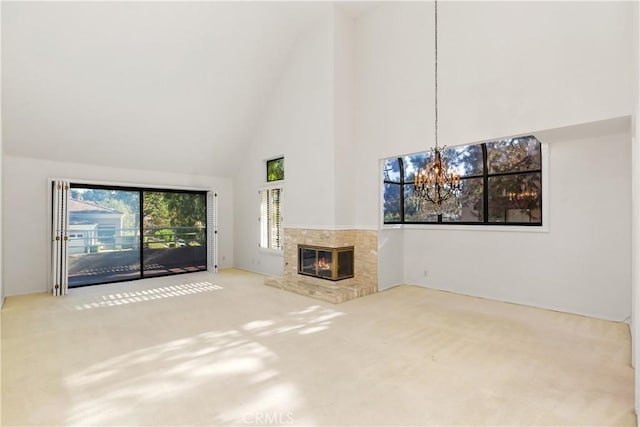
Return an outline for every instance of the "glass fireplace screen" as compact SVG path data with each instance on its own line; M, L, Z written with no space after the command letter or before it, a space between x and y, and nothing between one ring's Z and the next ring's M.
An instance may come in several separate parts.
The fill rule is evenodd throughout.
M335 281L354 277L354 246L335 248L304 245L298 245L298 273L302 274Z

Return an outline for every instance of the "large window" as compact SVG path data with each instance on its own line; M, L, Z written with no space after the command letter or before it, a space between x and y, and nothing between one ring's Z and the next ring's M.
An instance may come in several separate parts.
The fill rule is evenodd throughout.
M69 287L112 282L203 270L207 270L207 205L206 192L170 190L163 190L77 184L71 183L68 207L69 216L68 275Z
M534 136L527 136L478 144L447 148L444 152L450 167L461 176L461 188L459 197L447 201L444 209L445 213L437 214L428 202L422 202L413 196L413 183L415 172L424 166L432 154L427 152L386 159L384 163L383 185L384 189L384 224L433 224L542 225L542 185L541 144Z

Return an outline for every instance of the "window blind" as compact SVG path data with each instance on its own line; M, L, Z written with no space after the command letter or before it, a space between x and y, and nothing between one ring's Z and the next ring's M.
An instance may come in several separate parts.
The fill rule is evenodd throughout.
M261 210L260 214L261 230L261 238L260 247L281 250L282 250L282 224L281 205L283 190L282 188L271 188L260 191L261 199Z

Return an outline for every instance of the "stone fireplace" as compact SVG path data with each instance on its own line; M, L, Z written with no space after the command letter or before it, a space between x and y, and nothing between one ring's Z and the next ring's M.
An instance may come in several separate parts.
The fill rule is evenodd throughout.
M339 303L377 292L378 283L377 230L332 230L284 228L284 276L265 278L265 284L334 303ZM345 262L348 267L340 266Z

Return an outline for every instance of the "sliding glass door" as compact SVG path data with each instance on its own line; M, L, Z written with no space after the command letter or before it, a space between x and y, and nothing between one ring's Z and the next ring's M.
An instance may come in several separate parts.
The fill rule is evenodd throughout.
M143 247L143 269L145 277L155 276L203 270L207 268L206 237L206 194L202 193L161 191L144 191L143 196L143 221L142 230L144 242Z
M68 277L69 287L73 287L122 281L203 270L207 269L207 200L205 192L147 189L79 184L72 183L68 203Z
M69 222L68 229L68 278L70 287L135 279L140 277L141 268L139 227L140 195L138 191L101 188L91 188L72 184L68 205Z

